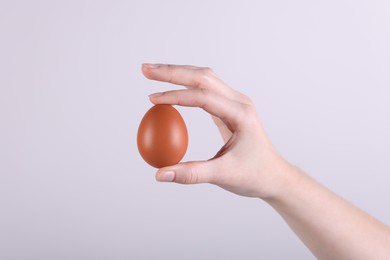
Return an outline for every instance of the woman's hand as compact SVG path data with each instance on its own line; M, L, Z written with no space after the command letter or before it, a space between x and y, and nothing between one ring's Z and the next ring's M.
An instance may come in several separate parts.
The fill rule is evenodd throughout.
M143 64L142 69L144 75L149 79L185 86L187 89L168 91L150 95L151 102L155 104L166 104L195 107L199 107L210 113L223 138L225 145L218 151L214 157L208 160L187 162L159 169L156 175L157 181L173 182L185 184L206 183L212 183L237 194L245 196L264 198L270 198L282 188L285 167L291 167L276 151L265 133L254 106L250 98L234 90L225 84L211 69L189 66L154 64Z
M390 259L390 228L344 200L315 181L298 169L288 164L276 151L266 135L258 117L254 106L248 97L232 89L222 82L211 69L187 66L159 65L145 65L143 67L143 72L147 78L186 86L187 90L177 90L151 95L150 98L153 103L200 107L211 114L223 137L225 144L215 156L208 161L187 162L163 168L157 172L156 179L160 181L172 181L185 184L209 182L240 195L262 198L274 208L284 219L292 229L313 253L318 259Z

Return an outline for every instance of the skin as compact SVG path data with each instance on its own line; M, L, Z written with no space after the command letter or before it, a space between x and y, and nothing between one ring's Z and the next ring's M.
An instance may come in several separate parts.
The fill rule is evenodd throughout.
M229 87L209 68L176 65L158 64L143 64L142 72L148 79L172 83L186 87L186 89L175 90L149 95L151 102L155 104L167 104L202 108L211 115L223 138L225 144L210 160L185 162L159 169L156 174L156 180L163 182L173 182L184 184L211 183L238 195L259 198L265 201L278 212L313 254L319 259L351 259L355 260L364 259L390 259L390 228L349 203L314 180L298 168L285 160L276 150L265 132L251 99Z

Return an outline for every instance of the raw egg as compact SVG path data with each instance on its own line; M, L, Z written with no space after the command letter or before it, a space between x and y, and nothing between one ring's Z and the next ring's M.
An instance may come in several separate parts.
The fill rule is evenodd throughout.
M182 159L186 151L188 144L188 132L184 120L178 111L170 105L162 104L158 104L149 109L142 119L138 129L137 142L139 152L144 160L153 167L159 168L176 164Z

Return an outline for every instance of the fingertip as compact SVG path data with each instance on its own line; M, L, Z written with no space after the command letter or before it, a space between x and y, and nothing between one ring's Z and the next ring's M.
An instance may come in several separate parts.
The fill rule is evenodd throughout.
M176 173L174 171L170 170L159 170L155 175L155 177L156 181L161 182L172 182L176 179L175 178Z
M160 174L159 171L155 173L155 179L157 182L161 182Z
M157 92L157 93L150 94L148 97L151 99L156 98L163 95L165 93L161 92Z
M157 97L162 95L158 95L161 93L154 93L156 94L152 94L148 96L151 103L155 105L158 104L159 104L158 98Z
M149 79L152 79L152 75L153 71L152 73L151 69L148 68L147 64L142 64L142 65L141 69L144 76Z
M145 63L143 63L142 66L143 68L152 69L156 69L161 67L163 65L161 64Z

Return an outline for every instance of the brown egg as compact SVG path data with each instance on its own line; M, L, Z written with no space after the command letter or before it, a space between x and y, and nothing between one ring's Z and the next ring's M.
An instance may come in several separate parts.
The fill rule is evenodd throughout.
M182 159L186 151L188 144L188 135L185 123L179 112L170 105L155 105L145 114L138 128L137 141L138 149L143 159L152 166L158 168L176 164Z

